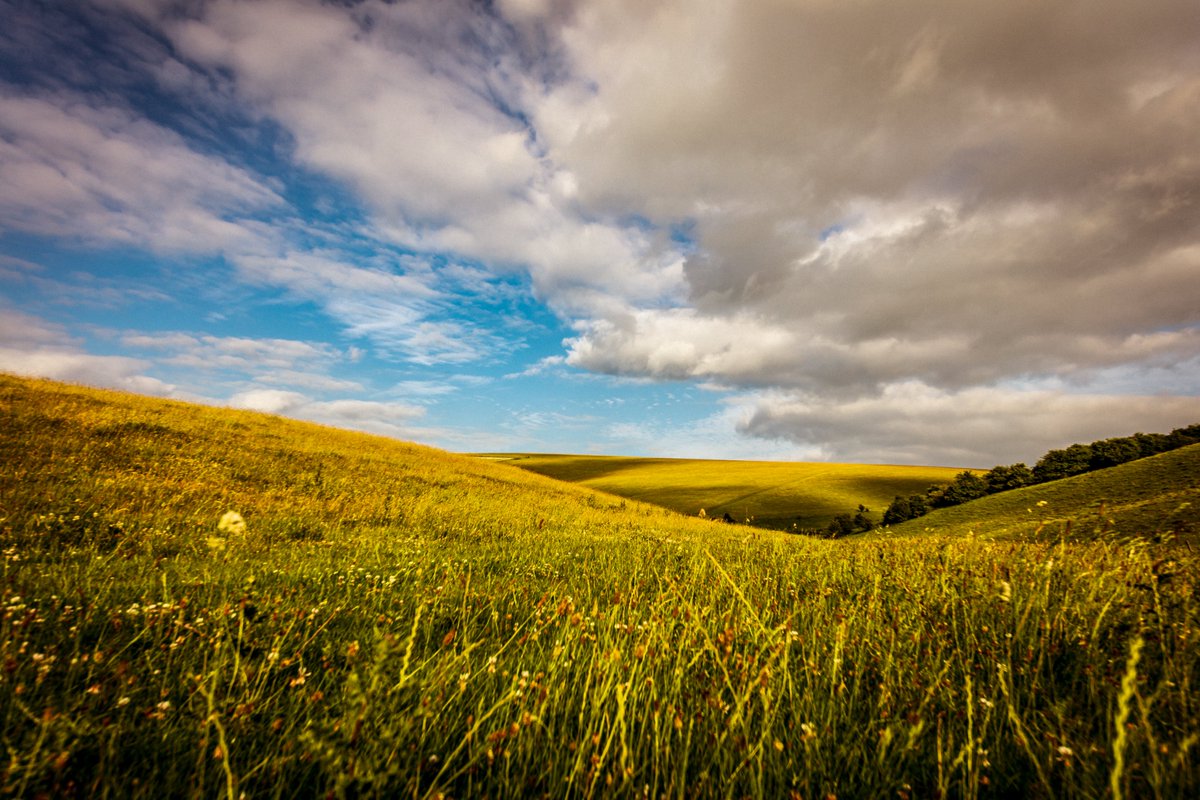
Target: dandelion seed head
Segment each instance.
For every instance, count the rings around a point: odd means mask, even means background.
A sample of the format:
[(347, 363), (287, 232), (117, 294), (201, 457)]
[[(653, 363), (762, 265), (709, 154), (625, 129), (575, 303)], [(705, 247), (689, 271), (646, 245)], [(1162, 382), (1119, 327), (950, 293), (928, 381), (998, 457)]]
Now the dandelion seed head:
[(218, 530), (228, 535), (235, 536), (239, 536), (245, 534), (246, 530), (246, 524), (243, 517), (237, 511), (227, 511), (220, 519), (217, 526)]

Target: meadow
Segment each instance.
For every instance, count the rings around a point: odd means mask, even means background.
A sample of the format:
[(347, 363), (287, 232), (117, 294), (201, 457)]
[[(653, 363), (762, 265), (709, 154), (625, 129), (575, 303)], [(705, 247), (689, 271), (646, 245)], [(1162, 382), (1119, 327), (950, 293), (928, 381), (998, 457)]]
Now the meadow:
[(490, 454), (486, 456), (530, 471), (620, 496), (662, 506), (686, 515), (697, 515), (702, 508), (709, 517), (721, 517), (727, 513), (737, 521), (779, 530), (824, 529), (836, 515), (854, 512), (860, 504), (870, 508), (876, 522), (894, 496), (922, 493), (931, 485), (949, 483), (962, 468), (945, 467), (651, 458), (534, 454)]
[(959, 506), (937, 509), (925, 516), (891, 527), (884, 535), (931, 533), (942, 535), (972, 535), (986, 538), (1018, 540), (1036, 537), (1057, 537), (1064, 529), (1073, 541), (1136, 535), (1151, 537), (1173, 536), (1192, 546), (1200, 533), (1200, 444), (1191, 446), (1090, 473), (984, 497)]
[(1167, 536), (1038, 537), (1003, 541), (956, 533), (824, 540), (702, 520), (487, 461), (272, 417), (0, 375), (0, 714), (3, 720), (0, 795), (107, 797), (899, 797), (1186, 797), (1200, 789), (1200, 562), (1191, 549)]

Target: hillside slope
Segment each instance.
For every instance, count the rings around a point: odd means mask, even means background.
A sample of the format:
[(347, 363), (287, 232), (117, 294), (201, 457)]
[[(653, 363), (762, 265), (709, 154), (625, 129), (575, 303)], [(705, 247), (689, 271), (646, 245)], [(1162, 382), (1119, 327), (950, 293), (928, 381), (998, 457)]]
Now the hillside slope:
[[(1116, 783), (1126, 797), (1188, 797), (1200, 786), (1195, 682), (1200, 666), (1200, 561), (1189, 548), (1151, 543), (1133, 549), (1108, 542), (1002, 545), (967, 537), (817, 539), (704, 521), (478, 459), (289, 420), (0, 375), (0, 729), (4, 730), (0, 797), (564, 797), (980, 797), (1100, 797)], [(1136, 725), (1113, 725), (1115, 709), (1136, 708)]]
[(1097, 471), (1044, 484), (996, 494), (958, 506), (935, 510), (926, 516), (884, 529), (881, 533), (905, 535), (933, 531), (941, 535), (971, 534), (1005, 539), (1030, 537), (1040, 529), (1043, 535), (1058, 536), (1069, 523), (1073, 537), (1104, 535), (1150, 535), (1171, 530), (1194, 540), (1200, 527), (1200, 444), (1181, 449)]
[(931, 485), (949, 482), (961, 468), (819, 463), (741, 461), (532, 454), (494, 454), (489, 456), (533, 472), (632, 499), (656, 504), (690, 516), (704, 509), (711, 518), (727, 513), (739, 521), (750, 519), (755, 526), (781, 529), (825, 527), (835, 515), (853, 512), (860, 503), (873, 509), (876, 519), (895, 495), (921, 493)]
[(632, 504), (530, 473), (387, 438), (331, 428), (257, 413), (202, 406), (0, 375), (0, 407), (4, 428), (0, 445), (0, 506), (14, 535), (122, 539), (125, 543), (170, 551), (193, 548), (212, 532), (214, 521), (228, 510), (239, 511), (260, 540), (370, 539), (378, 534), (502, 541), (586, 525), (597, 534), (628, 529), (631, 524), (696, 526), (708, 534), (712, 529), (696, 521), (678, 520), (661, 508)]

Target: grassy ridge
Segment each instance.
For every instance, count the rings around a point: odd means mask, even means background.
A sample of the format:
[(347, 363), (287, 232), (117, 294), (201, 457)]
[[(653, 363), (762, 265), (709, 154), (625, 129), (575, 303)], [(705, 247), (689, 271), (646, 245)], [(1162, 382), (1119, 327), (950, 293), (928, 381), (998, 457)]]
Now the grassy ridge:
[[(0, 710), (2, 795), (284, 797), (826, 797), (1187, 796), (1199, 787), (1200, 564), (1192, 553), (1147, 543), (989, 543), (966, 537), (833, 542), (702, 522), (492, 463), (286, 420), (0, 376)], [(229, 508), (245, 514), (247, 530), (218, 530), (217, 519)]]
[(657, 504), (683, 514), (696, 515), (702, 507), (710, 517), (728, 513), (737, 520), (752, 518), (756, 526), (781, 529), (826, 527), (835, 515), (851, 512), (861, 503), (873, 509), (877, 518), (894, 496), (924, 492), (930, 485), (949, 482), (961, 468), (845, 464), (732, 461), (565, 455), (499, 454), (491, 456), (531, 471), (631, 499)]
[(975, 535), (999, 538), (1027, 538), (1040, 529), (1055, 537), (1069, 525), (1076, 537), (1100, 536), (1111, 531), (1146, 534), (1170, 531), (1193, 541), (1200, 530), (1200, 444), (1078, 476), (993, 495), (958, 506), (935, 510), (926, 516), (887, 529), (888, 533), (908, 534), (929, 531), (944, 535)]

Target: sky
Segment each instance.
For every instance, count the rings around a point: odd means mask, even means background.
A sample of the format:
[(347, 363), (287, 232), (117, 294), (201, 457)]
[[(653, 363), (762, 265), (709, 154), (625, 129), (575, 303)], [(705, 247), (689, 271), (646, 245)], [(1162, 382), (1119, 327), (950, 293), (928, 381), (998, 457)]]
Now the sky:
[(1137, 431), (1165, 432), (1200, 420), (1200, 6), (1193, 0), (1011, 0), (962, 4), (959, 0), (429, 0), (315, 2), (311, 0), (0, 0), (0, 370), (266, 412), (413, 440), (459, 452), (514, 451), (981, 466), (1035, 460), (1048, 449)]

